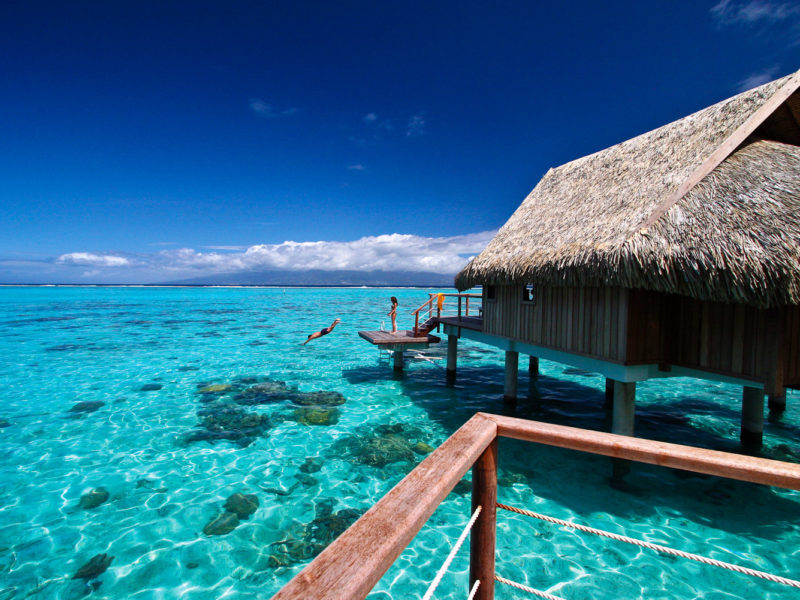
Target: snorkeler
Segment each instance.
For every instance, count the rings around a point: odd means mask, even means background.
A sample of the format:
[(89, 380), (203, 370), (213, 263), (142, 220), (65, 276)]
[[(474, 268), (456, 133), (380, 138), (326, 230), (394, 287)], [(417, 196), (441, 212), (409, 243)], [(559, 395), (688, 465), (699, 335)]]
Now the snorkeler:
[(317, 338), (321, 337), (330, 333), (341, 320), (337, 317), (332, 324), (328, 327), (324, 328), (317, 332), (315, 332), (309, 335), (308, 338), (302, 345), (306, 344), (310, 341)]

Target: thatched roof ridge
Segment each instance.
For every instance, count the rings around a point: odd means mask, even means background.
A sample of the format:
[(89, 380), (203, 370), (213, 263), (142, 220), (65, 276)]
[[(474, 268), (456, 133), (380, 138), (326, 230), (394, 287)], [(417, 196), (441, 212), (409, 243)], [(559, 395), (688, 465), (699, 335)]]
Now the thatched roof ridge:
[[(732, 145), (730, 140), (748, 135), (767, 115), (758, 116), (760, 107), (770, 110), (771, 97), (794, 92), (800, 77), (790, 76), (751, 90), (628, 141), (550, 170), (481, 254), (461, 271), (455, 281), (460, 290), (482, 283), (534, 283), (550, 285), (602, 286), (611, 285), (683, 294), (699, 298), (764, 306), (800, 303), (800, 225), (796, 216), (800, 207), (800, 149), (790, 144), (765, 141)], [(733, 154), (719, 154), (728, 143)], [(721, 162), (710, 163), (715, 152)], [(710, 174), (700, 177), (704, 167)]]

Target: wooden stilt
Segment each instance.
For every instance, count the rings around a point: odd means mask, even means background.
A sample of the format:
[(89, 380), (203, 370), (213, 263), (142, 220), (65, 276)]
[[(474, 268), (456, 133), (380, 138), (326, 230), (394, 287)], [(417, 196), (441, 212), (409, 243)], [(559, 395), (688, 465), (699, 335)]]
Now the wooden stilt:
[(505, 351), (505, 377), (504, 400), (511, 403), (516, 403), (517, 397), (518, 369), (518, 352), (514, 351)]
[(400, 372), (403, 370), (404, 352), (403, 350), (393, 350), (394, 364), (394, 372)]
[(635, 435), (634, 434), (635, 398), (636, 382), (626, 382), (614, 381), (613, 416), (612, 433), (631, 436)]
[(447, 366), (446, 368), (448, 376), (455, 376), (457, 364), (458, 337), (454, 335), (448, 335), (447, 360)]
[(534, 379), (538, 378), (539, 372), (539, 357), (533, 356), (529, 356), (529, 364), (528, 369), (530, 378)]
[(494, 594), (497, 485), (497, 439), (494, 439), (474, 464), (472, 468), (472, 513), (481, 505), (481, 512), (473, 526), (470, 539), (470, 567), (469, 590), (476, 580), (481, 580), (475, 600), (494, 600)]
[(609, 410), (613, 408), (614, 400), (614, 380), (606, 377), (605, 384), (605, 399), (604, 408), (609, 409)]
[(780, 392), (774, 393), (768, 395), (768, 408), (771, 413), (781, 413), (785, 411), (786, 407), (786, 392), (785, 388)]
[(751, 449), (757, 449), (762, 445), (763, 437), (764, 407), (764, 392), (763, 388), (759, 388), (743, 386), (741, 428), (740, 439), (744, 447)]
[[(607, 379), (607, 393), (610, 381), (613, 392), (612, 427), (612, 433), (630, 436), (634, 436), (635, 414), (635, 400), (636, 382), (623, 382)], [(612, 459), (612, 486), (624, 486), (624, 477), (630, 472), (630, 462), (622, 459)]]

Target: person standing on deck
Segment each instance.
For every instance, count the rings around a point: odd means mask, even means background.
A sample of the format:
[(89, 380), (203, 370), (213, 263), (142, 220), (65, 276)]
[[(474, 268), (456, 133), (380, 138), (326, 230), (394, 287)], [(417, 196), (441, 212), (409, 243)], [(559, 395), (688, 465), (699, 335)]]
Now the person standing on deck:
[(391, 332), (396, 334), (397, 330), (396, 318), (397, 314), (398, 301), (396, 297), (392, 296), (391, 299), (392, 304), (390, 312), (386, 315), (391, 318), (392, 324), (392, 328)]
[(330, 333), (341, 320), (337, 317), (332, 324), (328, 327), (322, 329), (322, 330), (313, 333), (308, 336), (308, 338), (302, 345), (306, 344), (310, 341), (317, 338), (321, 337)]

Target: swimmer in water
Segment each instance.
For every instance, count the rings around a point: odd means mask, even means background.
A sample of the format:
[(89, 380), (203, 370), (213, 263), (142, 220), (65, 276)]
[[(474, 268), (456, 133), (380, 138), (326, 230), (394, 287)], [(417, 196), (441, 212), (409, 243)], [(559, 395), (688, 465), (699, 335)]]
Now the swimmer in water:
[(340, 321), (338, 317), (330, 326), (323, 329), (317, 332), (315, 332), (309, 335), (308, 338), (302, 345), (306, 344), (310, 341), (317, 338), (321, 337), (330, 333)]

